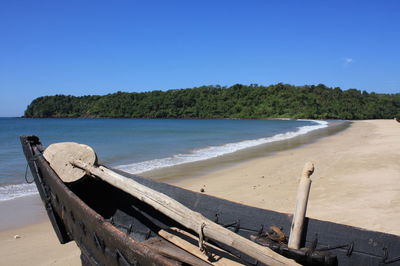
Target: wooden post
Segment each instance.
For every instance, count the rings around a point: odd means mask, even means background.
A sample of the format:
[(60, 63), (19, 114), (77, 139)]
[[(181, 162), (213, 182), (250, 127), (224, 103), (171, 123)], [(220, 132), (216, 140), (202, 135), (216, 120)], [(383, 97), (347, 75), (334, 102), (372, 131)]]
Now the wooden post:
[(306, 212), (309, 194), (310, 189), (311, 185), (311, 181), (310, 177), (314, 171), (314, 165), (310, 162), (305, 164), (303, 171), (298, 188), (296, 204), (295, 211), (293, 217), (289, 239), (288, 244), (288, 248), (298, 249), (300, 248), (300, 244)]

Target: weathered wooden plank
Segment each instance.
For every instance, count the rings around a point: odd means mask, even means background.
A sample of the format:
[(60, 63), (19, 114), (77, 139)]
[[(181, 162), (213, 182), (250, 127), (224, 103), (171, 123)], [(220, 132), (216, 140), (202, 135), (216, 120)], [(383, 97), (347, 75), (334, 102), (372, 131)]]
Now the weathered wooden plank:
[(198, 238), (193, 236), (186, 232), (177, 228), (172, 228), (169, 230), (160, 230), (159, 235), (172, 243), (194, 255), (203, 260), (213, 265), (227, 266), (232, 265), (232, 266), (239, 265), (244, 265), (235, 261), (232, 255), (221, 249), (209, 243), (204, 243), (204, 248), (207, 254), (199, 249), (199, 246), (194, 244), (199, 242)]
[(150, 239), (143, 242), (143, 244), (148, 246), (167, 257), (169, 257), (182, 262), (189, 265), (208, 266), (210, 266), (210, 264), (188, 252), (183, 249), (179, 248), (173, 244), (159, 237), (155, 237)]

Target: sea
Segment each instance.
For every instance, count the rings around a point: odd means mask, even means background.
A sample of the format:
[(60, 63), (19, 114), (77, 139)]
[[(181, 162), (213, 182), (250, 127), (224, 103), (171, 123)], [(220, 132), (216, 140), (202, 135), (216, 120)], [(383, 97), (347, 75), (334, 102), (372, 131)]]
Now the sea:
[(38, 193), (35, 185), (26, 183), (33, 178), (27, 169), (27, 165), (19, 140), (20, 135), (39, 135), (42, 144), (46, 146), (56, 142), (76, 142), (90, 145), (96, 152), (100, 163), (134, 174), (140, 174), (153, 170), (173, 167), (179, 165), (205, 160), (230, 154), (260, 145), (293, 138), (328, 126), (328, 122), (324, 121), (283, 119), (279, 120), (208, 119), (100, 119), (80, 118), (68, 119), (42, 118), (38, 119), (26, 118), (0, 118), (0, 202)]

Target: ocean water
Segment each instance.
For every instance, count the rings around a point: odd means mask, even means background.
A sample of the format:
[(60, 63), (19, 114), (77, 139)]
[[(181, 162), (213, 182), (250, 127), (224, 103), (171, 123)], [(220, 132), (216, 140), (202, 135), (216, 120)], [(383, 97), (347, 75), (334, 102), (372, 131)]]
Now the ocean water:
[[(324, 121), (300, 120), (240, 120), (218, 119), (203, 120), (191, 119), (35, 119), (13, 118), (0, 118), (0, 201), (9, 200), (14, 198), (37, 193), (36, 189), (34, 184), (26, 184), (25, 179), (26, 163), (19, 140), (19, 135), (36, 135), (40, 137), (42, 144), (47, 145), (56, 142), (72, 141), (89, 145), (95, 150), (101, 163), (135, 174), (139, 174), (150, 170), (203, 160), (212, 158), (262, 144), (291, 138), (318, 129), (326, 127), (328, 123)], [(27, 179), (31, 179), (30, 172)]]

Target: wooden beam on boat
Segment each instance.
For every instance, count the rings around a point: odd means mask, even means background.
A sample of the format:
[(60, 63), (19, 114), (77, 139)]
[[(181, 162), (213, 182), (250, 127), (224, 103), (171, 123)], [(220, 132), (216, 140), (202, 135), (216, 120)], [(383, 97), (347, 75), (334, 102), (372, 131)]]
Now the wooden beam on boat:
[(169, 242), (161, 237), (153, 237), (143, 242), (146, 246), (162, 254), (163, 256), (174, 259), (189, 265), (208, 266), (212, 264), (208, 263), (180, 247)]
[(286, 258), (274, 252), (270, 248), (263, 247), (250, 240), (246, 239), (206, 218), (202, 215), (189, 209), (182, 204), (171, 198), (159, 192), (153, 190), (114, 172), (102, 166), (97, 167), (92, 165), (89, 165), (82, 161), (78, 160), (74, 160), (72, 164), (100, 178), (104, 181), (134, 196), (188, 228), (198, 232), (199, 235), (203, 235), (217, 241), (230, 246), (254, 258), (267, 265), (299, 265), (294, 261)]
[[(131, 179), (127, 178), (112, 171), (103, 166), (96, 166), (92, 159), (90, 162), (81, 161), (81, 157), (85, 158), (90, 157), (85, 153), (90, 149), (95, 153), (89, 146), (76, 143), (69, 143), (63, 147), (63, 151), (52, 152), (52, 148), (59, 150), (58, 143), (49, 146), (44, 153), (45, 158), (49, 161), (50, 165), (62, 180), (69, 174), (65, 169), (65, 164), (69, 164), (74, 167), (67, 168), (75, 170), (80, 167), (82, 177), (90, 174), (100, 178), (104, 181), (128, 193), (146, 203), (171, 218), (175, 220), (187, 228), (195, 231), (199, 234), (199, 238), (207, 237), (223, 244), (230, 246), (259, 261), (267, 265), (299, 265), (293, 260), (287, 258), (275, 252), (268, 248), (261, 246), (250, 240), (242, 237), (231, 231), (211, 221), (199, 213), (188, 208), (174, 199), (164, 194), (149, 188)], [(54, 165), (46, 156), (46, 153), (52, 154), (51, 158), (58, 163)], [(81, 149), (85, 149), (84, 157), (82, 154)]]

